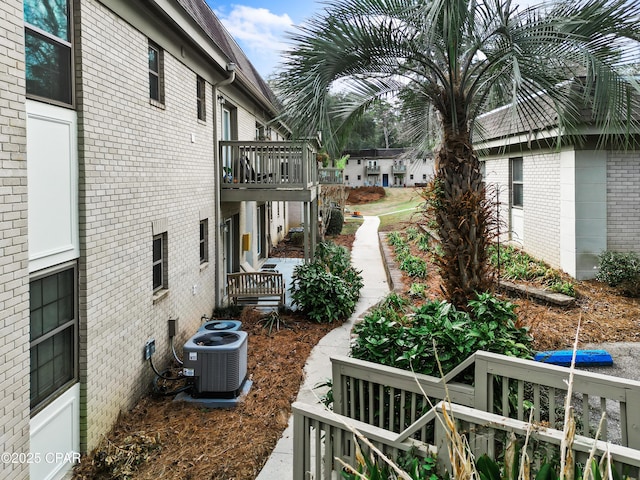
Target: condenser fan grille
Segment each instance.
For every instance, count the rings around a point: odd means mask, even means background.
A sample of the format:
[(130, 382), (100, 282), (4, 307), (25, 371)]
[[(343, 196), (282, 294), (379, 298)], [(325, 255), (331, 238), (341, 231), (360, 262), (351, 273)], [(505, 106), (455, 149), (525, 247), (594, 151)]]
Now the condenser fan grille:
[(193, 341), (196, 345), (201, 346), (215, 346), (228, 345), (238, 341), (238, 335), (234, 333), (220, 332), (211, 332), (195, 337)]

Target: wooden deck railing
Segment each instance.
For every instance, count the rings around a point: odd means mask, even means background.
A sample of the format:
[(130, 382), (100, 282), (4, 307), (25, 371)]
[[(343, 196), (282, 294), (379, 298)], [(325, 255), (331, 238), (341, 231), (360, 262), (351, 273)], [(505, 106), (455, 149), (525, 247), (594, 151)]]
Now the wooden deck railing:
[[(421, 389), (427, 394), (433, 403), (446, 398), (445, 383), (447, 384), (451, 402), (522, 421), (528, 419), (527, 405), (533, 405), (535, 423), (545, 422), (556, 428), (562, 425), (569, 372), (567, 368), (485, 352), (477, 352), (442, 379), (413, 373), (347, 357), (332, 357), (334, 408), (336, 413), (392, 431), (399, 432), (411, 425), (429, 408)], [(574, 374), (572, 403), (578, 422), (578, 434), (593, 438), (603, 410), (607, 411), (608, 422), (601, 435), (601, 439), (640, 450), (640, 382), (576, 370)], [(473, 368), (474, 386), (456, 381), (461, 372)], [(415, 432), (414, 438), (430, 441), (428, 430)]]
[(318, 176), (320, 184), (337, 184), (339, 185), (344, 183), (343, 169), (333, 168), (320, 168), (318, 171)]
[(222, 189), (244, 188), (249, 189), (268, 189), (279, 188), (306, 189), (318, 183), (318, 170), (315, 152), (311, 144), (305, 143), (246, 141), (220, 141), (220, 160), (223, 177), (221, 185)]
[[(337, 458), (349, 465), (356, 465), (355, 453), (356, 431), (367, 439), (377, 448), (391, 458), (397, 458), (398, 454), (416, 448), (420, 455), (425, 456), (436, 451), (435, 447), (408, 438), (401, 440), (398, 434), (330, 412), (319, 406), (314, 406), (296, 402), (292, 407), (294, 420), (293, 455), (294, 459), (293, 472), (293, 480), (328, 480), (339, 478), (343, 467)], [(368, 455), (370, 450), (361, 441), (360, 444), (363, 454)], [(430, 419), (435, 419), (435, 412), (430, 412)]]
[[(458, 431), (466, 433), (471, 451), (477, 455), (486, 452), (492, 457), (503, 450), (507, 436), (512, 434), (522, 443), (525, 437), (529, 437), (529, 452), (534, 475), (544, 459), (558, 458), (560, 445), (564, 435), (562, 431), (538, 425), (531, 429), (526, 422), (455, 404), (439, 402), (402, 432), (397, 433), (331, 412), (319, 406), (312, 406), (296, 402), (293, 406), (294, 426), (293, 440), (294, 452), (293, 480), (338, 478), (343, 466), (337, 459), (356, 467), (355, 451), (356, 431), (392, 460), (397, 458), (399, 453), (412, 449), (418, 456), (437, 455), (441, 472), (448, 470), (451, 474), (448, 452), (449, 447), (448, 432), (443, 421), (443, 406), (456, 424)], [(605, 454), (611, 459), (613, 468), (628, 477), (638, 479), (640, 472), (640, 451), (581, 436), (576, 436), (571, 447), (573, 464), (584, 463), (593, 449), (598, 460)], [(433, 431), (433, 441), (423, 443), (412, 438), (413, 433), (425, 429)], [(364, 442), (358, 441), (363, 453), (368, 456), (369, 451)], [(538, 455), (532, 452), (534, 445)]]

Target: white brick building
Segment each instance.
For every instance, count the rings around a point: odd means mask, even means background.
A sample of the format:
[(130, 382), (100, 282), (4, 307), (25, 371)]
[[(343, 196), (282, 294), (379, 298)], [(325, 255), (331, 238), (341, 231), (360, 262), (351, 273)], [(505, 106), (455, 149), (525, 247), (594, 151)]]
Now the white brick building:
[(420, 184), (425, 184), (434, 177), (434, 163), (432, 157), (417, 157), (407, 150), (400, 148), (390, 149), (368, 149), (343, 152), (350, 156), (344, 170), (344, 179), (345, 185), (353, 187), (370, 186), (395, 187), (413, 187)]
[[(546, 126), (538, 122), (511, 122), (506, 119), (504, 110), (499, 110), (480, 118), (488, 134), (486, 141), (476, 143), (476, 148), (481, 148), (486, 183), (490, 190), (497, 190), (503, 240), (510, 240), (531, 254), (566, 272), (579, 280), (593, 278), (597, 272), (598, 256), (605, 250), (640, 253), (640, 154), (637, 150), (621, 151), (596, 148), (597, 137), (593, 134), (587, 135), (584, 144), (578, 146), (564, 142), (560, 148), (555, 146), (556, 132), (553, 126)], [(537, 125), (535, 129), (523, 126), (527, 124)]]
[[(2, 270), (0, 274), (0, 382), (3, 394), (0, 403), (0, 451), (20, 455), (90, 451), (113, 424), (119, 412), (131, 407), (149, 388), (153, 374), (142, 353), (147, 339), (156, 341), (155, 363), (163, 368), (170, 361), (168, 318), (179, 318), (176, 344), (180, 345), (197, 330), (202, 315), (225, 303), (225, 275), (246, 262), (259, 269), (271, 246), (286, 234), (288, 201), (303, 202), (309, 219), (316, 213), (317, 172), (307, 167), (316, 159), (302, 147), (283, 142), (286, 131), (272, 121), (277, 112), (273, 95), (203, 0), (28, 0), (0, 1), (0, 187), (3, 200), (0, 215)], [(71, 467), (69, 461), (0, 463), (1, 479), (57, 478)], [(253, 177), (235, 167), (241, 157)], [(273, 152), (284, 153), (274, 169)]]

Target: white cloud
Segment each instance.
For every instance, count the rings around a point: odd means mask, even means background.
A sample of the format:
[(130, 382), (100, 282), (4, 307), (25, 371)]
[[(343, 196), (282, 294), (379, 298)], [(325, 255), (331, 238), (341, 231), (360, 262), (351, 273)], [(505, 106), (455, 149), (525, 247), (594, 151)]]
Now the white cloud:
[(284, 38), (285, 32), (292, 30), (293, 22), (288, 14), (277, 15), (264, 8), (258, 8), (242, 5), (233, 5), (228, 13), (218, 10), (214, 11), (229, 32), (240, 45), (253, 64), (264, 77), (272, 72), (280, 60), (280, 53), (287, 48)]

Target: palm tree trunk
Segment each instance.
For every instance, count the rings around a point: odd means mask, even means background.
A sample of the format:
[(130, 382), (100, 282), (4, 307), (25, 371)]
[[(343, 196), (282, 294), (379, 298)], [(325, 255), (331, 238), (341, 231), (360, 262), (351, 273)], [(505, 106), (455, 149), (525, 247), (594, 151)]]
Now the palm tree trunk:
[(471, 145), (468, 132), (454, 133), (446, 132), (443, 144), (436, 156), (435, 201), (434, 210), (444, 254), (439, 260), (444, 289), (449, 301), (458, 308), (466, 309), (468, 300), (475, 297), (475, 293), (485, 291), (492, 286), (488, 275), (487, 254), (491, 217), (491, 213), (485, 198), (485, 191), (478, 158)]

